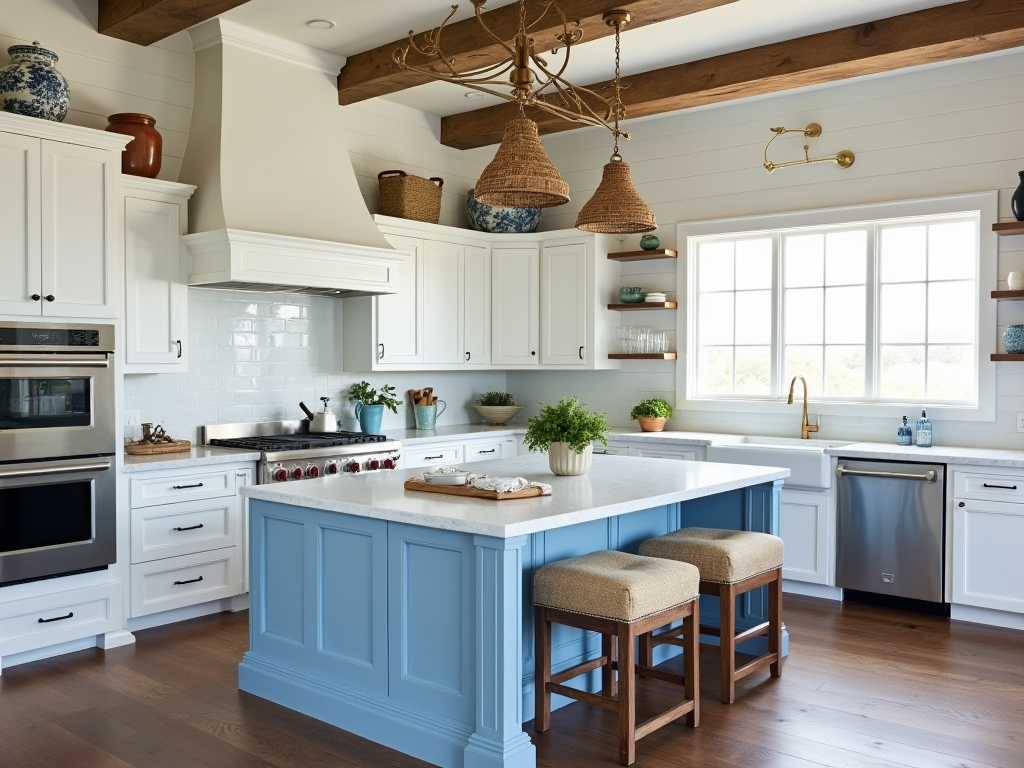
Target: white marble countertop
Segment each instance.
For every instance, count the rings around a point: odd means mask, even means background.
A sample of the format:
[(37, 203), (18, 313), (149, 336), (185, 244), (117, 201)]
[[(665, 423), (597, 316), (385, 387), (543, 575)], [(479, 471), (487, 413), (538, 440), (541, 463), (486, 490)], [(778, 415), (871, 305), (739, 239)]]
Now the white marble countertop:
[(435, 528), (506, 538), (557, 528), (787, 478), (789, 469), (595, 454), (590, 474), (577, 477), (561, 477), (550, 474), (547, 455), (533, 454), (472, 464), (472, 470), (497, 476), (521, 476), (553, 486), (552, 496), (500, 501), (409, 491), (403, 488), (404, 481), (424, 470), (414, 469), (351, 477), (335, 477), (284, 484), (243, 487), (242, 494), (257, 499)]
[(146, 455), (125, 455), (123, 473), (129, 473), (143, 471), (183, 468), (204, 465), (256, 461), (260, 459), (260, 451), (245, 451), (229, 448), (194, 446), (187, 452)]
[(830, 455), (853, 458), (917, 461), (950, 464), (986, 466), (1013, 468), (1024, 468), (1024, 450), (975, 448), (951, 446), (934, 446), (930, 448), (920, 448), (916, 446), (902, 446), (886, 443), (862, 442), (826, 449), (826, 453)]

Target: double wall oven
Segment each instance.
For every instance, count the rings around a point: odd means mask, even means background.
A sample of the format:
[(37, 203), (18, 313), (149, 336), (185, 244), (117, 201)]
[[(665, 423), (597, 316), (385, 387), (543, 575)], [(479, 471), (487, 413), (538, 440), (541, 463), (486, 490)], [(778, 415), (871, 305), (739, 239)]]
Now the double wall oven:
[(26, 581), (104, 568), (116, 561), (116, 448), (114, 354), (114, 328), (109, 325), (60, 325), (4, 322), (0, 324), (0, 586)]

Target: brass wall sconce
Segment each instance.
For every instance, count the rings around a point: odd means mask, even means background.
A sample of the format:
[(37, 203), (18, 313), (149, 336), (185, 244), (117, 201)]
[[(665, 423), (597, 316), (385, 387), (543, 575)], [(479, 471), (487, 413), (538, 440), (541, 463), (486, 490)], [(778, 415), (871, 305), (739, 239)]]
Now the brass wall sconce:
[(798, 165), (834, 161), (841, 168), (848, 168), (855, 162), (855, 154), (850, 150), (842, 150), (835, 155), (815, 158), (809, 158), (809, 143), (803, 146), (805, 156), (804, 160), (799, 160), (780, 163), (774, 163), (768, 159), (768, 149), (775, 140), (786, 133), (795, 132), (801, 133), (807, 138), (818, 138), (822, 132), (821, 124), (811, 123), (805, 128), (801, 129), (789, 129), (782, 127), (774, 127), (769, 129), (775, 134), (765, 147), (763, 167), (770, 173), (774, 170)]

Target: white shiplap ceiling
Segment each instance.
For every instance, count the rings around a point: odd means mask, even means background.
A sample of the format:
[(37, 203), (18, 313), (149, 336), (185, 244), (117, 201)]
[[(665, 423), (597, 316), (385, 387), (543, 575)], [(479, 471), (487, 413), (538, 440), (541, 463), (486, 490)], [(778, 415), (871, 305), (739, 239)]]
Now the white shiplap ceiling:
[[(942, 5), (951, 4), (960, 0), (739, 0), (731, 4), (622, 33), (623, 75), (632, 74)], [(438, 25), (450, 10), (451, 0), (252, 0), (222, 15), (234, 22), (335, 53), (350, 55), (403, 38), (411, 28), (418, 33)], [(441, 116), (479, 108), (498, 102), (497, 98), (467, 99), (463, 88), (443, 83), (431, 83), (394, 94), (387, 99)], [(572, 82), (584, 84), (612, 77), (614, 44), (610, 37), (575, 47), (567, 74)], [(338, 26), (322, 32), (305, 26), (309, 19), (329, 19)], [(472, 4), (462, 1), (455, 20), (472, 16)], [(489, 0), (487, 8), (501, 7), (517, 0)]]

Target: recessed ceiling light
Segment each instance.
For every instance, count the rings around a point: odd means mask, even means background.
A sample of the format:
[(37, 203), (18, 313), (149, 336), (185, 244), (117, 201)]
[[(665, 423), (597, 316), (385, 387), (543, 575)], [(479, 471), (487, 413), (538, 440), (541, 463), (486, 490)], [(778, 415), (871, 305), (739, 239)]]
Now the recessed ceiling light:
[(336, 23), (332, 21), (323, 19), (314, 19), (306, 22), (307, 26), (313, 29), (320, 30), (327, 30), (336, 26)]
[(471, 90), (464, 93), (464, 98), (476, 100), (484, 98), (484, 94), (480, 92)]

